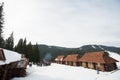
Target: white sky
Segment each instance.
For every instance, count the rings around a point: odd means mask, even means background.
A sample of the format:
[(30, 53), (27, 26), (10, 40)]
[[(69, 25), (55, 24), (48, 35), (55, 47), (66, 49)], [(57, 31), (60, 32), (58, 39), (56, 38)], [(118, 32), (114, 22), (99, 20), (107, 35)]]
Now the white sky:
[(116, 46), (120, 46), (120, 0), (1, 0), (5, 2), (4, 5), (4, 9), (5, 17), (4, 15), (5, 21), (4, 34), (5, 38), (9, 36), (14, 31), (15, 43), (16, 44), (20, 38), (24, 38), (26, 37), (28, 41), (30, 41), (33, 43), (46, 44), (50, 45), (54, 45), (66, 47), (79, 47), (83, 45), (92, 44), (98, 44)]

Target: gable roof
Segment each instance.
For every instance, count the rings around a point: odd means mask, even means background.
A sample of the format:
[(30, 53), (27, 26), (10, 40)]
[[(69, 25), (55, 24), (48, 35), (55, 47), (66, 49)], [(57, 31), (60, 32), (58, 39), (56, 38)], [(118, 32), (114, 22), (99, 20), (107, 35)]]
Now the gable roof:
[(78, 61), (79, 57), (79, 55), (77, 54), (71, 54), (67, 56), (64, 60), (65, 61), (71, 61), (75, 62)]
[(55, 58), (55, 61), (63, 61), (63, 60), (65, 56), (64, 55), (60, 55), (62, 56), (57, 56), (59, 57)]
[(104, 51), (100, 51), (98, 52), (92, 52), (86, 53), (83, 55), (84, 56), (80, 58), (79, 61), (84, 62), (88, 62), (101, 63), (112, 63), (119, 62), (117, 60), (113, 59), (113, 58), (108, 56), (107, 54), (108, 53)]

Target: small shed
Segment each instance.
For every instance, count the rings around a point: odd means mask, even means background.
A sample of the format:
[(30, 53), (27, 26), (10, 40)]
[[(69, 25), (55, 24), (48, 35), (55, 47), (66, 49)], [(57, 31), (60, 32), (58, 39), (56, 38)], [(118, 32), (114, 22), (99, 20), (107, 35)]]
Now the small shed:
[(66, 59), (65, 57), (63, 61), (64, 61), (66, 65), (76, 66), (80, 66), (80, 64), (78, 60), (80, 57), (78, 54), (69, 54), (71, 55), (67, 55)]
[(89, 68), (103, 71), (111, 71), (117, 69), (116, 62), (119, 62), (111, 57), (109, 57), (108, 53), (104, 51), (100, 51), (98, 52), (92, 52), (86, 53), (82, 56), (84, 57), (82, 57), (78, 60), (80, 61), (82, 65), (80, 65), (86, 68)]
[(63, 61), (65, 57), (64, 55), (60, 55), (62, 56), (57, 56), (59, 57), (55, 58), (56, 63), (60, 64), (64, 64), (64, 61)]

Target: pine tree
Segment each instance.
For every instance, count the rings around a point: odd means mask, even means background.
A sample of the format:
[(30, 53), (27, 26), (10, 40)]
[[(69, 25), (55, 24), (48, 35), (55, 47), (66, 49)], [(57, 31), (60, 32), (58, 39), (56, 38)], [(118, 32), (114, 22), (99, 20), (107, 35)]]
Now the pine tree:
[(2, 32), (4, 20), (3, 15), (3, 4), (4, 3), (0, 4), (0, 47), (4, 47), (4, 40), (2, 34), (3, 30)]
[(33, 61), (37, 63), (38, 62), (40, 61), (40, 56), (38, 44), (36, 43), (37, 44), (33, 46), (33, 54), (34, 58), (33, 56)]
[(26, 56), (29, 60), (31, 63), (33, 61), (33, 57), (32, 53), (33, 53), (32, 49), (32, 45), (30, 41), (27, 46), (27, 52)]
[(24, 41), (23, 39), (20, 39), (18, 43), (15, 47), (15, 51), (20, 53), (25, 54), (25, 56), (30, 60), (28, 61), (36, 63), (40, 61), (40, 54), (38, 44), (34, 45), (33, 46), (31, 42), (30, 41), (27, 45), (27, 41), (25, 37)]
[(27, 42), (26, 37), (23, 41), (22, 49), (23, 47), (22, 51), (24, 51), (22, 53), (26, 55), (27, 51)]
[(23, 52), (23, 39), (21, 38), (18, 42), (18, 43), (15, 47), (15, 51), (18, 52), (22, 54)]
[(14, 42), (13, 31), (10, 36), (10, 38), (9, 36), (7, 40), (6, 38), (5, 44), (5, 48), (9, 50), (13, 50), (14, 44)]

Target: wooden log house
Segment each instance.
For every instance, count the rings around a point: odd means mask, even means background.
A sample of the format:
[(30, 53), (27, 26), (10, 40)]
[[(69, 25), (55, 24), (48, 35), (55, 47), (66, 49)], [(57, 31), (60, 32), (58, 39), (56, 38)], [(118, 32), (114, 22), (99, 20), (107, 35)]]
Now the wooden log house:
[(14, 77), (22, 77), (26, 75), (26, 70), (25, 70), (28, 63), (28, 60), (25, 58), (21, 58), (21, 55), (15, 52), (3, 49), (0, 48), (0, 80), (9, 80)]
[(63, 61), (65, 57), (64, 55), (60, 55), (62, 56), (57, 56), (59, 57), (55, 58), (55, 62), (59, 64), (64, 64), (64, 61)]
[(97, 70), (106, 71), (111, 71), (117, 69), (116, 62), (118, 62), (118, 61), (110, 57), (109, 57), (108, 53), (104, 51), (99, 51), (101, 52), (92, 52), (86, 53), (82, 56), (84, 57), (82, 57), (78, 60), (82, 63), (81, 67), (82, 66), (86, 68), (89, 68)]
[(80, 66), (80, 64), (78, 60), (80, 57), (78, 54), (72, 54), (68, 55), (66, 58), (65, 57), (63, 61), (64, 61), (66, 65), (76, 66)]

